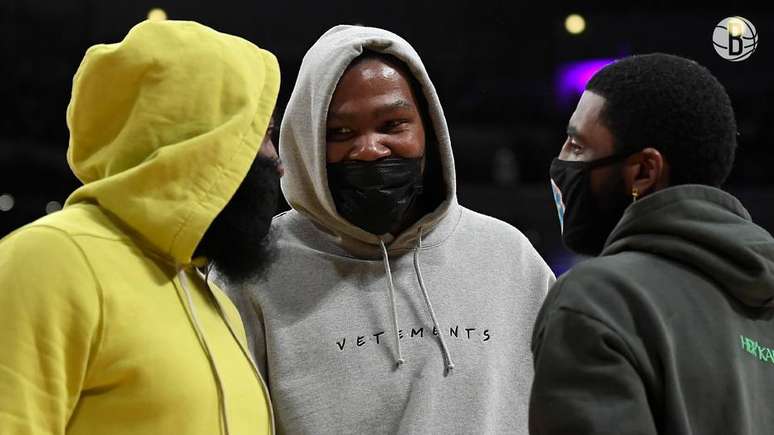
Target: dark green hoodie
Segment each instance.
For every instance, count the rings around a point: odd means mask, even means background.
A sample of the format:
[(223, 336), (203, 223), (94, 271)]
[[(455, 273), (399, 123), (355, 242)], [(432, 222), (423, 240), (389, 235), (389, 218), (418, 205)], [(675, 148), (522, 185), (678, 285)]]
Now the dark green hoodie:
[(774, 238), (754, 223), (740, 202), (728, 193), (707, 186), (685, 185), (661, 190), (631, 205), (609, 237), (601, 256), (584, 262), (565, 274), (553, 287), (539, 315), (533, 334), (532, 348), (536, 372), (530, 406), (530, 430), (532, 434), (671, 434), (717, 435), (774, 434), (774, 309)]

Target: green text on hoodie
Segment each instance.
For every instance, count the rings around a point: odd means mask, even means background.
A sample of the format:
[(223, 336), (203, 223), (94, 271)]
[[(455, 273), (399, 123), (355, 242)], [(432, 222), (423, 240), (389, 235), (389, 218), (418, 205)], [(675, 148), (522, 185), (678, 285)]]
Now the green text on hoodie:
[(774, 392), (774, 240), (765, 230), (754, 224), (738, 200), (724, 191), (706, 186), (686, 185), (665, 189), (641, 199), (629, 207), (609, 238), (601, 256), (582, 263), (556, 281), (541, 312), (534, 331), (533, 346), (536, 373), (530, 408), (530, 428), (533, 435), (667, 434), (672, 435), (755, 435), (774, 434), (774, 413), (770, 410)]

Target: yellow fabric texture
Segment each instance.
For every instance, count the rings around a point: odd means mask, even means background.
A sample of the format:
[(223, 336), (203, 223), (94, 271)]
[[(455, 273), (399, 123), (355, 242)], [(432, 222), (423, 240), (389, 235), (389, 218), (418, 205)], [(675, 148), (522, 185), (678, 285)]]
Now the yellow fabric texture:
[[(270, 409), (265, 389), (246, 356), (244, 329), (235, 308), (219, 289), (207, 285), (191, 267), (193, 253), (204, 233), (238, 188), (258, 152), (276, 102), (279, 85), (279, 68), (274, 56), (243, 39), (221, 33), (195, 22), (144, 22), (134, 27), (121, 43), (97, 45), (88, 50), (74, 78), (72, 98), (66, 116), (71, 135), (67, 157), (73, 171), (84, 184), (70, 196), (64, 209), (23, 227), (0, 241), (0, 431), (4, 434), (219, 434), (224, 428), (223, 407), (230, 435), (271, 433)], [(219, 396), (215, 373), (196, 332), (178, 274), (184, 272), (198, 322), (222, 383), (223, 397)]]

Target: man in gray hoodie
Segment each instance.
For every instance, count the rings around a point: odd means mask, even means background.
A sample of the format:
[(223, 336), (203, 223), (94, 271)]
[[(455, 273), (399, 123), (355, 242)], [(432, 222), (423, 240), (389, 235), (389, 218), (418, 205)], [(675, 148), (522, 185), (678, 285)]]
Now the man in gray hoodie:
[(278, 241), (277, 258), (261, 283), (234, 292), (259, 366), (268, 378), (279, 431), (287, 433), (334, 434), (425, 433), (527, 433), (528, 395), (533, 376), (528, 340), (534, 319), (554, 276), (526, 238), (513, 226), (464, 208), (457, 203), (454, 164), (448, 130), (438, 96), (417, 53), (405, 40), (385, 30), (356, 26), (336, 26), (323, 35), (306, 54), (281, 127), (280, 156), (286, 169), (281, 188), (292, 210), (274, 219)]
[(730, 172), (734, 158), (737, 131), (731, 102), (722, 85), (707, 69), (688, 59), (661, 53), (624, 58), (604, 68), (591, 79), (569, 123), (567, 140), (550, 170), (566, 246), (577, 252), (598, 257), (585, 261), (561, 277), (552, 289), (535, 325), (533, 342), (535, 378), (530, 410), (530, 427), (532, 435), (655, 434), (748, 435), (774, 433), (774, 415), (769, 408), (774, 395), (774, 238), (755, 223), (737, 198), (719, 189)]

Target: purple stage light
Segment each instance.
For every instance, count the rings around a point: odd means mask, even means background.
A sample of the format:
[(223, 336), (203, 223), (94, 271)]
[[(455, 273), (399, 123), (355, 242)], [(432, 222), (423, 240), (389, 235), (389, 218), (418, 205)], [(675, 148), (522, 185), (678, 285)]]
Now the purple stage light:
[(596, 72), (614, 61), (614, 59), (591, 59), (587, 60), (566, 63), (560, 66), (557, 75), (557, 82), (556, 86), (558, 99), (560, 104), (565, 105), (569, 103), (583, 92), (587, 83)]

